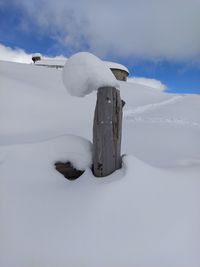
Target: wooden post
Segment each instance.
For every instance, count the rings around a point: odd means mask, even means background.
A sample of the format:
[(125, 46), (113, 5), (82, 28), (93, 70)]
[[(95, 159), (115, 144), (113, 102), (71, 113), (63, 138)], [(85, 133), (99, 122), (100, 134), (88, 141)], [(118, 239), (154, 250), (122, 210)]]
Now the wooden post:
[(103, 87), (98, 89), (97, 97), (97, 101), (95, 110), (93, 130), (93, 171), (94, 175), (98, 177), (102, 177), (106, 176), (110, 174), (121, 167), (121, 146), (122, 124), (122, 103), (119, 90), (113, 87)]

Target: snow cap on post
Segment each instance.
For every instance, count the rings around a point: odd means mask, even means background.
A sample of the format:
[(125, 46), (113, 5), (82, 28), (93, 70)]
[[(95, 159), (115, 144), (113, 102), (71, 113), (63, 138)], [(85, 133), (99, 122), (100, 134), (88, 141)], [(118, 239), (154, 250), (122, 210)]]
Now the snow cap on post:
[(64, 67), (63, 72), (63, 81), (66, 88), (69, 93), (74, 96), (82, 97), (96, 90), (101, 87), (105, 87), (108, 86), (112, 87), (119, 88), (119, 85), (115, 77), (112, 72), (106, 64), (93, 54), (86, 52), (81, 52), (74, 55), (67, 60)]

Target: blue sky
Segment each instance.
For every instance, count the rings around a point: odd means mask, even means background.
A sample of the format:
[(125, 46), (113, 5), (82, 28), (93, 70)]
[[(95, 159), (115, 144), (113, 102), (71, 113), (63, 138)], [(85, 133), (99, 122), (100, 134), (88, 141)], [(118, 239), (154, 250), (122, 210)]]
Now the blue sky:
[(49, 56), (63, 55), (67, 57), (79, 51), (89, 51), (106, 60), (115, 61), (125, 65), (129, 68), (131, 76), (138, 76), (157, 79), (166, 85), (168, 92), (189, 93), (200, 93), (200, 21), (199, 17), (200, 1), (192, 0), (190, 2), (182, 0), (167, 1), (155, 0), (140, 0), (124, 1), (121, 5), (112, 0), (104, 2), (85, 0), (83, 5), (83, 1), (60, 0), (56, 1), (50, 0), (45, 0), (41, 1), (37, 0), (0, 0), (0, 43), (5, 46), (13, 49), (18, 48), (22, 49), (29, 54), (37, 52)]

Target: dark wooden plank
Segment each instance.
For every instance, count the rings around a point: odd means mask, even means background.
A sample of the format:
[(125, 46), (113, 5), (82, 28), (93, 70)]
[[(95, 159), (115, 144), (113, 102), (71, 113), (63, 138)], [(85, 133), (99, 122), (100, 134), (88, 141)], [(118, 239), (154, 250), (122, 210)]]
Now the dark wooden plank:
[(119, 90), (113, 87), (104, 87), (98, 89), (97, 97), (97, 101), (95, 110), (93, 130), (93, 169), (94, 175), (98, 177), (102, 177), (106, 176), (110, 174), (121, 167), (121, 146), (122, 124), (122, 103)]

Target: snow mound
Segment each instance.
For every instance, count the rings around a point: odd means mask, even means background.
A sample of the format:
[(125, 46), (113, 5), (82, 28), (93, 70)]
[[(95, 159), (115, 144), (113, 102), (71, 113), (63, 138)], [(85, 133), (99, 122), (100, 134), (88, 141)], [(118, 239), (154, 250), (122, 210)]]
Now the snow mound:
[(74, 96), (82, 97), (96, 90), (101, 87), (108, 86), (120, 88), (115, 77), (109, 68), (105, 64), (105, 63), (98, 58), (92, 54), (87, 52), (81, 52), (74, 55), (66, 61), (63, 71), (63, 81), (66, 88), (69, 93)]
[(1, 242), (0, 267), (59, 267), (63, 266), (92, 267), (136, 266), (145, 267), (200, 267), (199, 244), (199, 225), (200, 221), (199, 212), (200, 191), (199, 167), (187, 168), (161, 169), (152, 167), (131, 156), (123, 156), (123, 168), (104, 179), (95, 179), (88, 167), (85, 172), (80, 178), (72, 182), (66, 179), (54, 169), (53, 162), (57, 159), (68, 158), (68, 145), (71, 140), (69, 151), (73, 148), (75, 153), (80, 146), (83, 159), (89, 152), (89, 143), (84, 140), (68, 136), (40, 143), (21, 145), (1, 148), (0, 153), (2, 160), (0, 171), (0, 185), (1, 191), (0, 212), (1, 216), (0, 225)]

